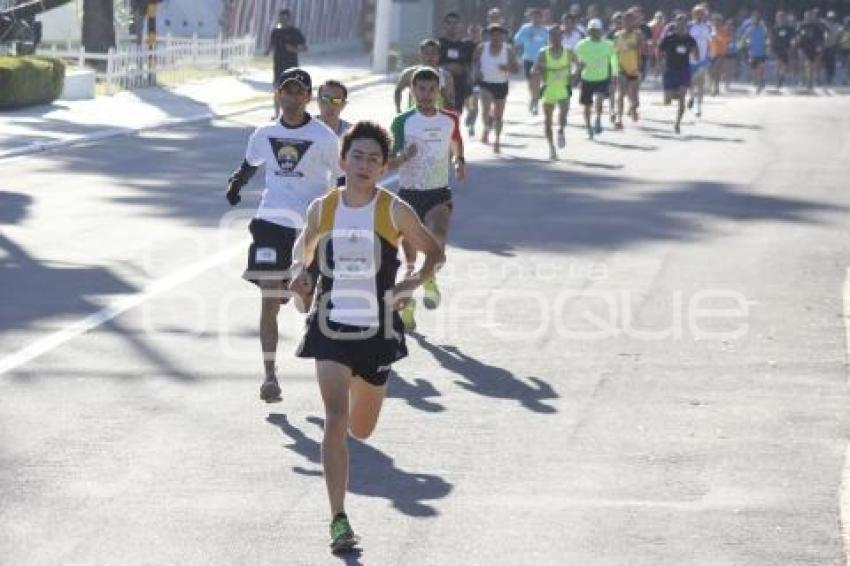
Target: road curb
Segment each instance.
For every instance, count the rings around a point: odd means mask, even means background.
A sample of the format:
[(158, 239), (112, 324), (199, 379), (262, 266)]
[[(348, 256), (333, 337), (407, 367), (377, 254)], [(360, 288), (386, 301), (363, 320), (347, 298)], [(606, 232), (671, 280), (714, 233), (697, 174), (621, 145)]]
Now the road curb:
[[(261, 94), (250, 98), (228, 103), (232, 105), (242, 105), (235, 109), (224, 112), (206, 112), (185, 117), (164, 119), (151, 124), (129, 128), (113, 127), (61, 140), (55, 140), (44, 142), (36, 142), (8, 150), (0, 151), (0, 160), (18, 157), (49, 151), (54, 149), (86, 144), (110, 138), (207, 120), (232, 116), (250, 112), (270, 106), (268, 99), (262, 102), (254, 102)], [(375, 75), (354, 81), (346, 85), (350, 94), (366, 88), (389, 82), (393, 79), (393, 75)]]

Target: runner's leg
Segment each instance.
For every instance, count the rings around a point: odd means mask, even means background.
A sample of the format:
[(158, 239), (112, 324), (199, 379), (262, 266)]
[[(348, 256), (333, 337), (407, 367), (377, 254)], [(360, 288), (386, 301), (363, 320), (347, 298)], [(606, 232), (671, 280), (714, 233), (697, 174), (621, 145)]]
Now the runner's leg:
[(355, 375), (350, 384), (350, 409), (349, 428), (351, 435), (358, 439), (363, 440), (369, 437), (374, 430), (379, 418), (387, 387), (386, 384), (379, 386), (371, 384)]
[(481, 140), (484, 144), (489, 143), (489, 138), (490, 132), (493, 127), (492, 105), (494, 101), (492, 95), (488, 89), (482, 88), (481, 91), (481, 112), (484, 129)]
[(326, 419), (322, 444), (322, 461), (332, 517), (344, 512), (344, 503), (348, 481), (348, 471), (349, 465), (347, 439), (349, 424), (349, 388), (352, 375), (351, 369), (337, 362), (326, 360), (317, 360), (316, 364), (319, 385), (324, 406)]
[(495, 100), (493, 104), (494, 112), (494, 119), (493, 117), (495, 135), (494, 146), (494, 153), (500, 153), (500, 138), (503, 127), (503, 119), (506, 103), (506, 99)]
[(263, 356), (266, 379), (275, 378), (276, 351), (279, 337), (278, 328), (278, 316), (282, 300), (284, 296), (283, 282), (279, 280), (261, 280), (259, 283), (262, 295), (260, 323), (260, 338)]
[(548, 144), (550, 152), (550, 159), (556, 159), (558, 154), (556, 153), (553, 135), (553, 123), (554, 105), (544, 101), (543, 107), (544, 115), (544, 134)]

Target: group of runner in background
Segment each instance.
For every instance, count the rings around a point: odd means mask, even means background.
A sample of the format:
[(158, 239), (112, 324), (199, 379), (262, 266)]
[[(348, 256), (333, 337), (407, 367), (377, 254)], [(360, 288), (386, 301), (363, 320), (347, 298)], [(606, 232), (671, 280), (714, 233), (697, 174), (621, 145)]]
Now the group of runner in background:
[[(479, 138), (499, 153), (503, 114), (511, 74), (522, 69), (529, 90), (529, 112), (536, 115), (543, 107), (546, 133), (552, 159), (566, 144), (564, 129), (574, 88), (579, 90), (588, 138), (602, 134), (602, 117), (606, 102), (612, 128), (622, 129), (624, 116), (639, 121), (640, 87), (648, 79), (660, 81), (668, 104), (678, 101), (674, 131), (679, 134), (686, 107), (701, 117), (705, 95), (715, 96), (732, 89), (732, 81), (748, 81), (757, 95), (772, 81), (778, 89), (794, 86), (810, 91), (819, 85), (847, 84), (850, 77), (850, 16), (841, 21), (835, 12), (812, 8), (800, 14), (782, 10), (770, 15), (754, 10), (731, 16), (711, 11), (708, 5), (700, 3), (685, 11), (647, 15), (639, 5), (602, 17), (593, 4), (583, 13), (577, 5), (557, 19), (549, 8), (529, 8), (526, 12), (527, 21), (517, 31), (510, 30), (500, 8), (489, 9), (484, 26), (476, 23), (465, 25), (458, 13), (446, 14), (444, 35), (423, 41), (421, 65), (438, 66), (447, 95), (441, 102), (444, 107), (466, 115), (464, 122), (470, 136), (474, 136), (479, 115), (483, 128)], [(407, 86), (412, 67), (399, 80), (399, 91)], [(558, 109), (556, 137), (554, 110)]]

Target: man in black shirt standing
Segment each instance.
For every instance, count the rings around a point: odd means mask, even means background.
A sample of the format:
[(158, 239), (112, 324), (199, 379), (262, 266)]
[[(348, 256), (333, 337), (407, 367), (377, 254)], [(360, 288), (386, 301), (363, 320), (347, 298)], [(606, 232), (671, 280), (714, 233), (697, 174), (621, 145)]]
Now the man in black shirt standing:
[[(277, 25), (273, 28), (266, 51), (266, 55), (273, 51), (273, 85), (277, 81), (283, 71), (289, 68), (299, 66), (298, 54), (307, 50), (306, 39), (300, 30), (291, 24), (291, 13), (289, 9), (280, 10)], [(275, 99), (275, 114), (271, 120), (277, 120), (280, 110), (277, 99)]]
[(683, 13), (678, 13), (675, 19), (675, 29), (662, 40), (659, 46), (659, 53), (664, 63), (663, 83), (666, 96), (670, 98), (678, 98), (678, 110), (674, 129), (676, 133), (680, 133), (681, 121), (685, 111), (685, 100), (687, 92), (691, 84), (691, 58), (696, 58), (699, 53), (699, 49), (695, 40), (688, 32), (687, 23), (687, 16)]
[(460, 115), (463, 110), (465, 102), (471, 93), (470, 75), (473, 55), (476, 45), (463, 37), (463, 31), (459, 14), (452, 12), (445, 15), (446, 34), (439, 39), (440, 47), (440, 66), (453, 76), (454, 92), (453, 100), (447, 101), (449, 107)]

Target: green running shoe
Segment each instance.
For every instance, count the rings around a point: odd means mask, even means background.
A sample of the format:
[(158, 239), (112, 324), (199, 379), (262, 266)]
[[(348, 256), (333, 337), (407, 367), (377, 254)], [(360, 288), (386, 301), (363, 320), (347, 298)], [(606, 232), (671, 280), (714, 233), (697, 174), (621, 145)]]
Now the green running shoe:
[(435, 279), (433, 276), (422, 284), (423, 292), (423, 303), (426, 308), (430, 310), (436, 309), (439, 305), (441, 301), (441, 295)]
[(354, 533), (347, 517), (344, 513), (340, 513), (335, 516), (330, 525), (330, 531), (331, 541), (330, 546), (333, 553), (341, 553), (349, 551), (355, 547), (360, 540)]
[(401, 319), (406, 331), (410, 332), (416, 330), (416, 324), (414, 316), (415, 310), (415, 301), (411, 299), (405, 306), (401, 309), (400, 314)]

